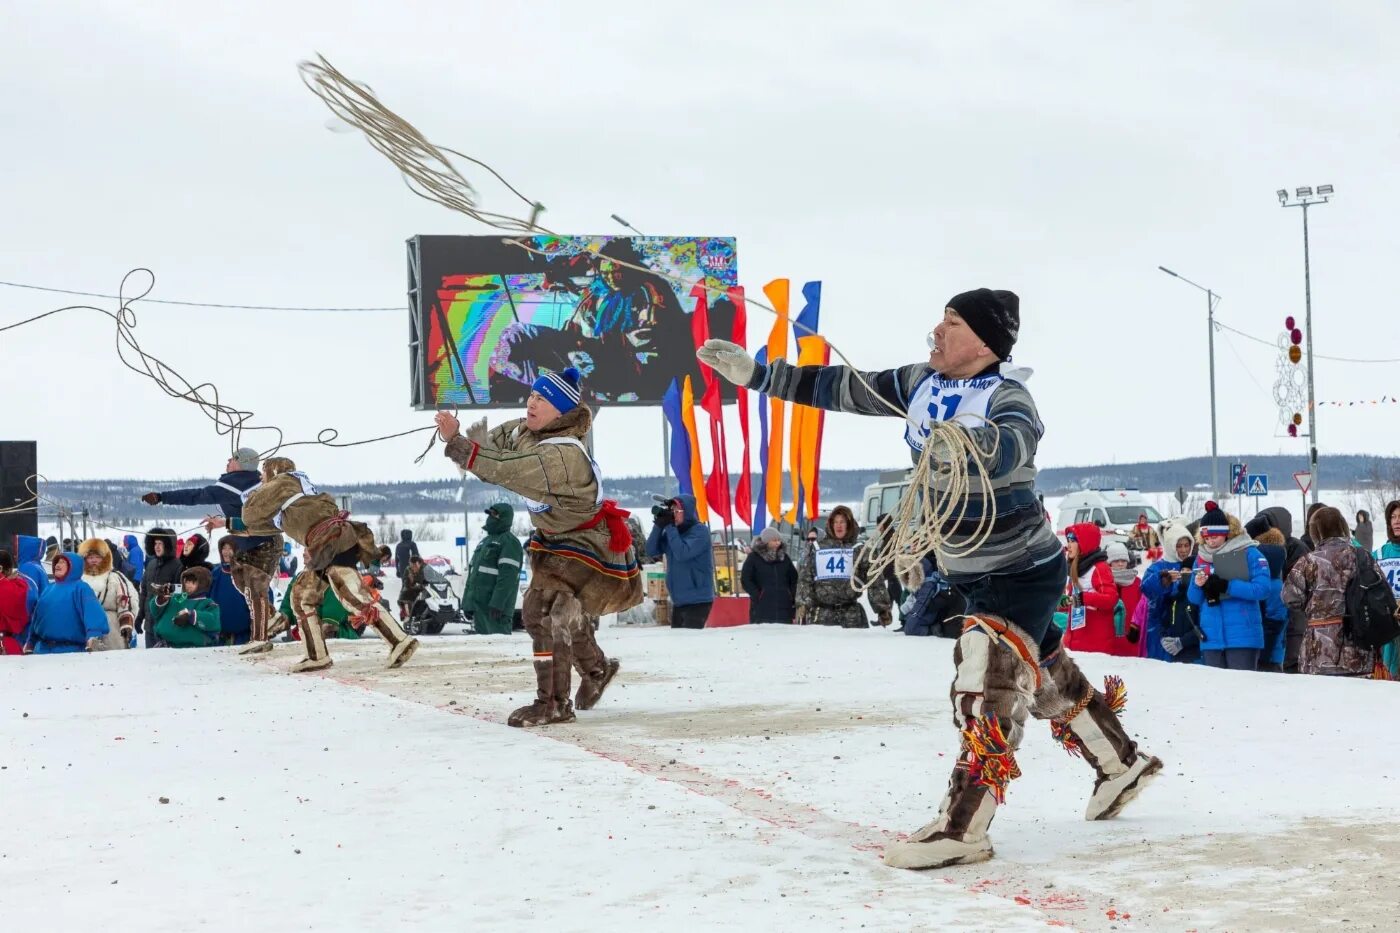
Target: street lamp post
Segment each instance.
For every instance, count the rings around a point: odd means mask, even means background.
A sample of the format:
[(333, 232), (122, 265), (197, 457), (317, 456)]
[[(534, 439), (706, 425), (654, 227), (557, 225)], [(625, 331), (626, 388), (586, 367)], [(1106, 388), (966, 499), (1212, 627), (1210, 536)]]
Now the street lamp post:
[(1192, 281), (1165, 267), (1158, 265), (1160, 270), (1206, 293), (1208, 301), (1208, 343), (1210, 386), (1211, 447), (1211, 479), (1212, 495), (1218, 498), (1220, 494), (1216, 397), (1216, 387), (1214, 341), (1214, 310), (1221, 296), (1211, 290)]
[(1307, 370), (1309, 460), (1312, 503), (1317, 504), (1319, 500), (1320, 484), (1318, 473), (1317, 408), (1315, 398), (1313, 364), (1313, 331), (1311, 315), (1310, 264), (1308, 226), (1308, 209), (1312, 204), (1328, 203), (1335, 193), (1332, 185), (1318, 185), (1316, 191), (1310, 186), (1297, 187), (1291, 200), (1286, 188), (1275, 191), (1282, 207), (1302, 207), (1304, 244), (1305, 274), (1305, 323)]

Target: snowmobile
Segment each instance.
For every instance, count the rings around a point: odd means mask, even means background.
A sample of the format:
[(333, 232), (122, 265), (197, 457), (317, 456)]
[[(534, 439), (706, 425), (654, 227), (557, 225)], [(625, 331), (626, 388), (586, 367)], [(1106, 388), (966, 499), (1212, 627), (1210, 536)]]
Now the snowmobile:
[(425, 564), (422, 590), (416, 598), (402, 626), (409, 635), (439, 635), (447, 623), (467, 624), (468, 620), (460, 608), (458, 598), (448, 580), (434, 568)]

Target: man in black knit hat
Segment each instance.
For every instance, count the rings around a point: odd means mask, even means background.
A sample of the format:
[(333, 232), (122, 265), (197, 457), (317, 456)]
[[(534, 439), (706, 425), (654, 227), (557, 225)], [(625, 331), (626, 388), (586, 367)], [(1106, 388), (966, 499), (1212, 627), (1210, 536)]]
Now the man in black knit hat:
[[(950, 693), (963, 744), (937, 818), (902, 841), (886, 848), (885, 863), (902, 868), (931, 868), (987, 860), (993, 853), (987, 830), (1010, 781), (1021, 774), (1014, 758), (1028, 715), (1050, 721), (1052, 735), (1094, 767), (1097, 779), (1085, 814), (1088, 820), (1112, 819), (1162, 767), (1160, 760), (1139, 751), (1116, 717), (1122, 703), (1121, 680), (1096, 692), (1060, 644), (1060, 632), (1051, 622), (1068, 577), (1066, 559), (1035, 492), (1035, 452), (1044, 429), (1025, 383), (1030, 371), (1007, 366), (1019, 333), (1019, 300), (1013, 292), (981, 288), (953, 296), (928, 339), (929, 359), (895, 369), (858, 373), (845, 366), (793, 366), (781, 359), (761, 368), (741, 347), (723, 340), (708, 340), (697, 356), (730, 381), (775, 397), (827, 410), (896, 417), (908, 410), (904, 436), (916, 463), (930, 437), (932, 422), (956, 423), (982, 454), (967, 465), (974, 475), (985, 472), (993, 501), (988, 502), (979, 480), (968, 491), (947, 488), (946, 471), (935, 471), (924, 494), (943, 500), (954, 494), (964, 498), (942, 530), (946, 548), (935, 557), (947, 580), (967, 602), (967, 622), (955, 649), (956, 674)], [(952, 452), (935, 449), (936, 460), (946, 460)]]

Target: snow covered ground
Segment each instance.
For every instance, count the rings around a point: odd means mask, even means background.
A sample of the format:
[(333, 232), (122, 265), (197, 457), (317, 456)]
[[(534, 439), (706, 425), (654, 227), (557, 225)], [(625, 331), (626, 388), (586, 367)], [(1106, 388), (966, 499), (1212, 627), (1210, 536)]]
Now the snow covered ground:
[(992, 828), (998, 857), (988, 864), (922, 874), (885, 869), (879, 849), (933, 814), (957, 744), (946, 707), (952, 642), (868, 631), (752, 627), (699, 631), (603, 628), (600, 642), (623, 661), (622, 675), (599, 707), (572, 725), (523, 732), (502, 725), (506, 712), (530, 699), (534, 685), (525, 636), (431, 638), (405, 669), (385, 672), (382, 642), (331, 643), (337, 665), (324, 675), (287, 675), (297, 645), (254, 663), (226, 651), (152, 651), (0, 660), (0, 881), (7, 893), (3, 926), (16, 930), (363, 929), (622, 930), (643, 929), (1128, 930), (1393, 928), (1392, 876), (1400, 869), (1400, 747), (1375, 728), (1400, 714), (1400, 686), (1248, 674), (1098, 657), (1082, 659), (1091, 679), (1118, 670), (1129, 684), (1128, 728), (1168, 764), (1164, 775), (1114, 823), (1082, 820), (1093, 772), (1052, 745), (1044, 725), (1032, 723), (1020, 759), (1023, 770)]

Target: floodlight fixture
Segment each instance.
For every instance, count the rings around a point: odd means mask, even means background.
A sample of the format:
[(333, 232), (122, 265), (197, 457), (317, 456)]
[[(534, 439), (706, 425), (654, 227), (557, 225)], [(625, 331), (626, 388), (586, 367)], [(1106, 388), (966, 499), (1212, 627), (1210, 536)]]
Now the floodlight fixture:
[(1286, 189), (1278, 189), (1276, 193), (1279, 200), (1280, 204), (1286, 204), (1288, 197), (1288, 193)]
[(1317, 196), (1332, 196), (1334, 192), (1333, 186), (1329, 184), (1330, 185), (1319, 185), (1316, 190)]
[(1295, 192), (1296, 197), (1300, 198), (1311, 197), (1313, 194), (1313, 190), (1311, 186), (1304, 186), (1302, 187), (1298, 187)]

